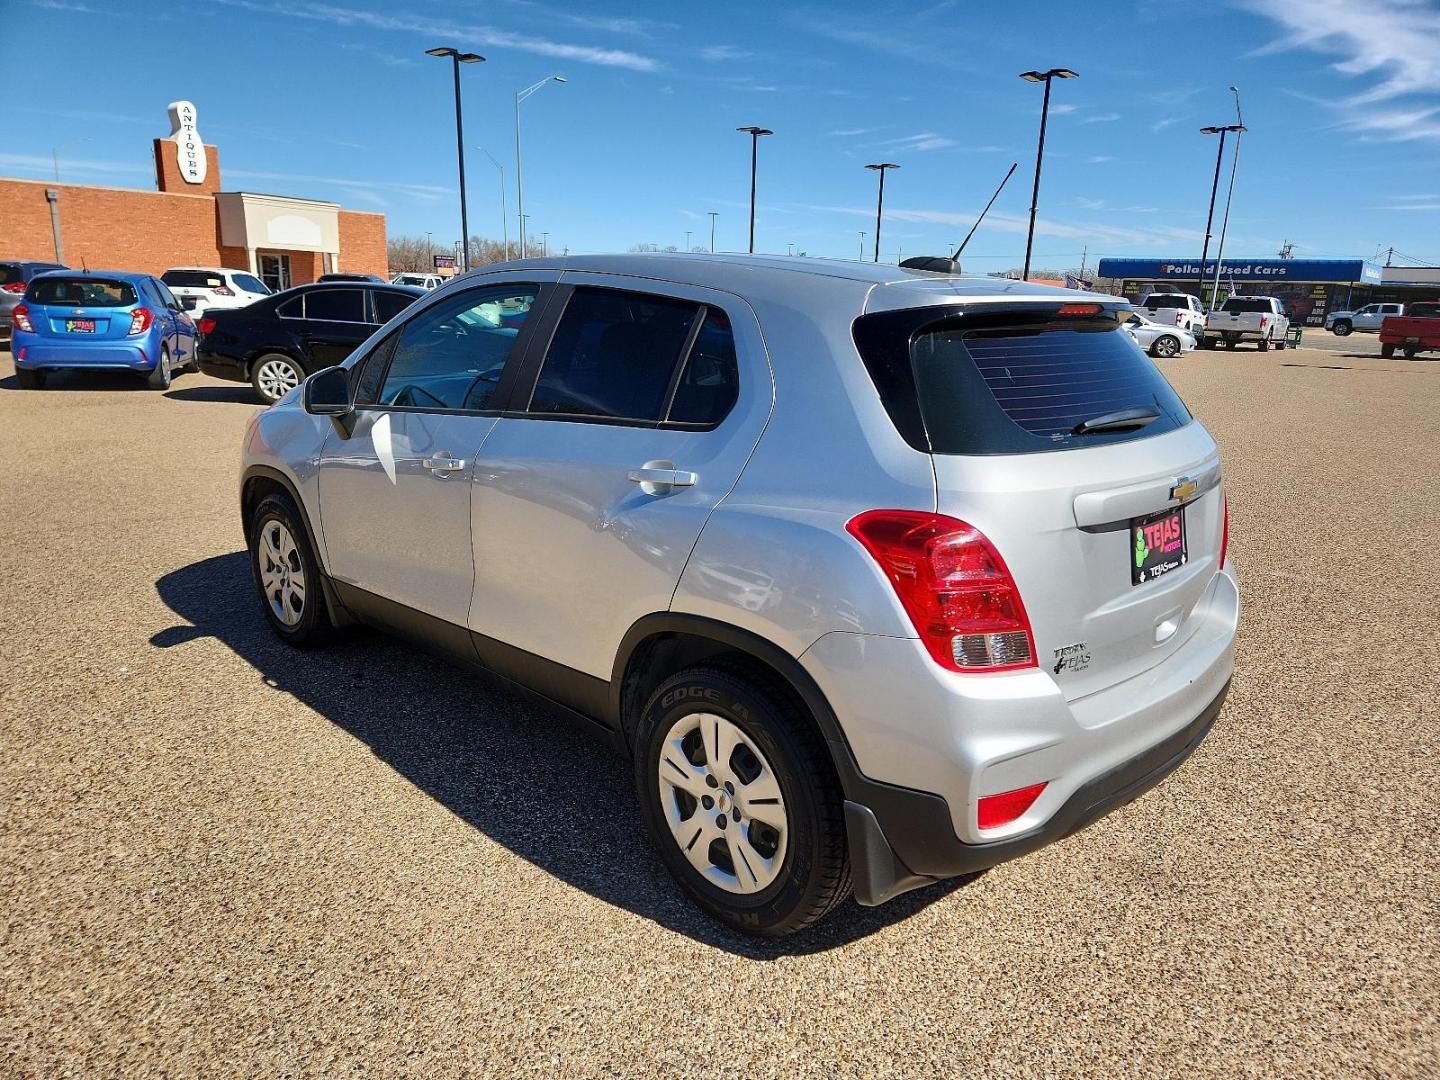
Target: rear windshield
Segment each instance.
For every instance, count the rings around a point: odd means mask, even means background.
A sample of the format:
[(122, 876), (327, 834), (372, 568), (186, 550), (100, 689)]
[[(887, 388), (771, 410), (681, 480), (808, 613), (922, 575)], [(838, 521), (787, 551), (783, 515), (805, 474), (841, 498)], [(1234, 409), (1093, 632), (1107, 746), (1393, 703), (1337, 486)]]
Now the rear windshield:
[(1222, 307), (1223, 312), (1231, 312), (1248, 313), (1252, 312), (1273, 313), (1275, 309), (1269, 300), (1256, 298), (1233, 298), (1226, 301)]
[(1191, 297), (1187, 294), (1153, 294), (1144, 301), (1143, 306), (1162, 308), (1189, 308)]
[(87, 277), (47, 276), (34, 279), (29, 285), (26, 296), (30, 302), (45, 305), (77, 306), (98, 308), (131, 306), (137, 302), (136, 294), (131, 284), (120, 281)]
[(1417, 303), (1411, 305), (1409, 309), (1409, 316), (1417, 318), (1435, 318), (1440, 317), (1440, 303)]
[(161, 275), (161, 279), (166, 285), (173, 287), (215, 289), (225, 285), (225, 281), (223, 275), (217, 273), (197, 270), (171, 270)]
[[(942, 454), (1013, 454), (1103, 445), (1161, 434), (1188, 424), (1191, 415), (1153, 363), (1120, 327), (1122, 312), (1074, 320), (1012, 310), (934, 320), (933, 312), (892, 312), (863, 317), (854, 325), (857, 344), (897, 430), (916, 448)], [(1155, 417), (1082, 432), (1081, 425), (1134, 409)]]
[(0, 286), (17, 282), (24, 280), (21, 269), (18, 265), (12, 264), (0, 263)]

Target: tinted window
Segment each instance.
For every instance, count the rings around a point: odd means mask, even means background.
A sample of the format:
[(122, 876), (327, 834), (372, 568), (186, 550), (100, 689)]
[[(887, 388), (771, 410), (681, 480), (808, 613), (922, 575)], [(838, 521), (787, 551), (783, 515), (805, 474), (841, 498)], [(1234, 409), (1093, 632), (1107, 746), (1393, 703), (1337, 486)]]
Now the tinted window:
[(1258, 299), (1232, 298), (1224, 303), (1222, 310), (1226, 312), (1239, 313), (1249, 313), (1253, 312), (1268, 313), (1273, 313), (1274, 309), (1269, 299)]
[(21, 269), (17, 264), (4, 263), (0, 263), (0, 286), (23, 281), (24, 277)]
[(249, 274), (238, 273), (231, 276), (234, 282), (240, 289), (247, 292), (268, 295), (271, 291), (266, 285), (257, 278)]
[(297, 295), (277, 305), (276, 314), (281, 317), (299, 319), (304, 318), (304, 295)]
[(1409, 313), (1410, 317), (1415, 318), (1435, 318), (1440, 317), (1440, 303), (1416, 303), (1411, 306)]
[(514, 285), (474, 289), (458, 294), (422, 313), (402, 326), (378, 399), (378, 404), (433, 409), (474, 410), (489, 408), (505, 366), (538, 293), (535, 285)]
[[(1090, 318), (1057, 320), (1040, 314), (984, 313), (933, 321), (933, 314), (912, 311), (878, 314), (856, 321), (856, 342), (895, 426), (912, 446), (944, 454), (1005, 454), (1099, 445), (1168, 432), (1189, 422), (1189, 412), (1147, 356), (1118, 325), (1114, 313)], [(1078, 424), (1133, 407), (1149, 409), (1159, 417), (1144, 426), (1075, 434)]]
[(305, 319), (314, 320), (356, 322), (365, 322), (364, 292), (360, 289), (337, 288), (333, 289), (317, 289), (305, 294)]
[(710, 307), (695, 341), (675, 392), (672, 405), (667, 417), (668, 421), (712, 425), (718, 423), (732, 408), (738, 396), (738, 370), (733, 336), (728, 318), (722, 311)]
[(223, 275), (213, 272), (194, 270), (171, 270), (160, 276), (163, 282), (172, 287), (215, 289), (226, 285)]
[(137, 303), (136, 291), (129, 283), (113, 280), (64, 276), (33, 279), (27, 290), (27, 298), (31, 303), (91, 307), (123, 307)]
[(376, 316), (376, 321), (382, 324), (388, 322), (409, 306), (416, 298), (408, 294), (378, 290), (373, 293)]
[(530, 402), (530, 412), (620, 418), (654, 422), (660, 420), (671, 381), (699, 309), (694, 303), (616, 290), (577, 287), (570, 299), (546, 357)]
[(1162, 308), (1189, 308), (1191, 297), (1187, 294), (1153, 294), (1144, 302), (1144, 306)]

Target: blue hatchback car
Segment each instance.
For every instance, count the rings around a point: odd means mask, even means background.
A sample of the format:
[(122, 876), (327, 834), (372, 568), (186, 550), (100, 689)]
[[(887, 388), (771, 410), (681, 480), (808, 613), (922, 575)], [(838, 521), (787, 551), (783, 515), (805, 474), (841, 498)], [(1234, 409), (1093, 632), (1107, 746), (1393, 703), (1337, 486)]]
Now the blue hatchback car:
[(38, 389), (44, 386), (46, 372), (62, 369), (124, 369), (145, 375), (151, 389), (168, 389), (175, 371), (196, 368), (196, 325), (167, 286), (157, 278), (143, 273), (104, 271), (61, 271), (39, 275), (30, 281), (21, 303), (13, 310), (12, 354), (21, 388)]

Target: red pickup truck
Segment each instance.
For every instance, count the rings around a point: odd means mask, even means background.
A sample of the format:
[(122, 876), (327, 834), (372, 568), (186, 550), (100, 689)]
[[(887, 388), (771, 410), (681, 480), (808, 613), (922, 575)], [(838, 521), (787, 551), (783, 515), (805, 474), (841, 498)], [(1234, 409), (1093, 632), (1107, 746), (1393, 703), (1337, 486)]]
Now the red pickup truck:
[(1440, 302), (1422, 302), (1408, 305), (1407, 312), (1404, 316), (1387, 316), (1382, 322), (1379, 334), (1382, 357), (1392, 357), (1398, 351), (1408, 358), (1425, 351), (1440, 351)]

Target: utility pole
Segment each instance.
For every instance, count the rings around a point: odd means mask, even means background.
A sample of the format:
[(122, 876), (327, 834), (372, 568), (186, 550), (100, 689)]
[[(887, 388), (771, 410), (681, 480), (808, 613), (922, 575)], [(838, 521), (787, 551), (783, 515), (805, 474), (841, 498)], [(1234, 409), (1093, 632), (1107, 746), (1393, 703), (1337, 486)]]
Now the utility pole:
[(1088, 260), (1088, 244), (1082, 248), (1082, 262), (1079, 276), (1083, 285), (1083, 283)]
[(1395, 248), (1394, 250), (1393, 246), (1388, 249), (1385, 265), (1386, 267), (1390, 267), (1392, 265), (1392, 261)]
[(715, 235), (716, 219), (719, 212), (709, 212), (708, 215), (711, 219), (710, 226), (710, 253), (714, 253), (715, 249)]
[(691, 240), (692, 230), (686, 230), (685, 235), (685, 242), (684, 251), (689, 254), (691, 247)]
[(867, 232), (863, 230), (859, 230), (859, 257), (862, 262), (864, 258), (865, 237), (867, 236)]

